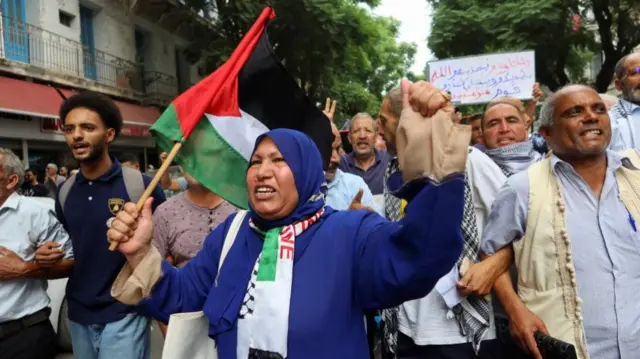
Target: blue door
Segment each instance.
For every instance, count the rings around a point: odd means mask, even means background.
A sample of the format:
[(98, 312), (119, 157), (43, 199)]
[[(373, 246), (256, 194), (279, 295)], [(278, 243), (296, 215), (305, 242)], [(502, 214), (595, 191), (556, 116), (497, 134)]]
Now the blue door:
[(83, 54), (84, 74), (87, 79), (97, 80), (96, 61), (96, 55), (94, 43), (93, 20), (93, 11), (87, 7), (80, 6), (81, 41), (83, 49)]
[(26, 23), (25, 7), (24, 0), (2, 0), (3, 21), (4, 55), (7, 59), (27, 63), (29, 62), (29, 50), (28, 31)]

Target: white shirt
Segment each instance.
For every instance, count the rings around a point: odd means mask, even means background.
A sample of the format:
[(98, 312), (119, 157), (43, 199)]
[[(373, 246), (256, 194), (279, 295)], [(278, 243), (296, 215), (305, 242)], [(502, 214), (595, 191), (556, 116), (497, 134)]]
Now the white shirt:
[(625, 100), (621, 99), (612, 107), (609, 113), (611, 124), (612, 135), (609, 149), (616, 152), (631, 148), (640, 149), (640, 106)]
[[(415, 344), (420, 346), (431, 345), (449, 345), (467, 343), (467, 338), (461, 335), (459, 326), (444, 298), (437, 290), (434, 290), (424, 298), (407, 302), (400, 306), (398, 318), (398, 327), (400, 332), (412, 338)], [(479, 150), (472, 147), (467, 159), (467, 175), (472, 194), (477, 222), (478, 234), (480, 239), (493, 202), (499, 190), (507, 179), (497, 165), (487, 156)], [(457, 293), (455, 289), (455, 281), (450, 276), (457, 276), (457, 269), (453, 271), (439, 281), (438, 285), (453, 285), (453, 293)], [(490, 329), (484, 340), (496, 339), (495, 329), (492, 316)]]
[(361, 188), (363, 191), (363, 195), (361, 203), (365, 206), (371, 207), (378, 213), (382, 214), (382, 208), (375, 202), (374, 197), (365, 181), (359, 176), (344, 172), (337, 168), (335, 175), (332, 181), (328, 183), (328, 188), (325, 202), (329, 206), (336, 210), (347, 210)]
[[(48, 240), (61, 244), (66, 260), (73, 257), (71, 242), (67, 233), (57, 219), (54, 212), (32, 198), (26, 197), (13, 193), (0, 207), (0, 245), (14, 252), (27, 262), (34, 262), (36, 249)], [(48, 306), (50, 301), (46, 292), (47, 286), (47, 279), (40, 279), (31, 278), (27, 279), (0, 280), (0, 323), (21, 318), (34, 313)]]

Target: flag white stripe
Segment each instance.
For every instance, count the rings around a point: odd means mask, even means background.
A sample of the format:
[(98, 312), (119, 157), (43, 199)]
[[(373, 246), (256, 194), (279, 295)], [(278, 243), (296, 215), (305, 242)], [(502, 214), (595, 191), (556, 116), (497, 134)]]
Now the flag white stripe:
[(249, 114), (241, 110), (242, 117), (228, 116), (216, 116), (209, 114), (204, 114), (211, 124), (221, 137), (248, 161), (251, 155), (257, 137), (269, 131), (265, 125)]

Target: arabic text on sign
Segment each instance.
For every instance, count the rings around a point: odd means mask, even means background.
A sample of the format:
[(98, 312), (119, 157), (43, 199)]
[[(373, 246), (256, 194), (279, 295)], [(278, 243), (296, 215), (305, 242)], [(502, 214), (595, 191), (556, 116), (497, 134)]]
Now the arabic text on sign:
[(429, 64), (430, 71), (429, 76), (430, 82), (445, 91), (449, 91), (452, 95), (454, 102), (463, 104), (488, 102), (497, 97), (507, 96), (526, 99), (531, 97), (532, 88), (535, 81), (535, 68), (534, 55), (533, 51), (515, 53), (483, 55), (479, 56), (438, 61)]

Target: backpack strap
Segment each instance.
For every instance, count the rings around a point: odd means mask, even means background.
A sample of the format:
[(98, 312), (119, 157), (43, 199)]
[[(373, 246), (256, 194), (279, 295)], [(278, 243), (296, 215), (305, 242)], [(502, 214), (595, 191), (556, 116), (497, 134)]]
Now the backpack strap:
[(143, 177), (140, 171), (122, 166), (122, 173), (125, 186), (128, 195), (131, 202), (137, 203), (142, 196), (144, 192), (145, 188)]
[(74, 176), (69, 177), (62, 185), (58, 194), (58, 198), (61, 208), (63, 215), (66, 201), (70, 190), (75, 182), (76, 178), (76, 175), (72, 175)]
[[(137, 170), (125, 167), (122, 167), (122, 171), (125, 187), (128, 195), (131, 202), (137, 203), (144, 193), (145, 187), (143, 177), (141, 172)], [(73, 175), (63, 183), (58, 194), (58, 198), (63, 214), (64, 214), (65, 203), (71, 189), (76, 179), (76, 175)]]
[(220, 272), (222, 266), (228, 252), (232, 246), (237, 236), (237, 235), (247, 213), (247, 211), (243, 210), (242, 211), (238, 211), (234, 218), (226, 235), (224, 241), (220, 256), (218, 267), (218, 272), (215, 279), (215, 284), (217, 287), (217, 282)]

